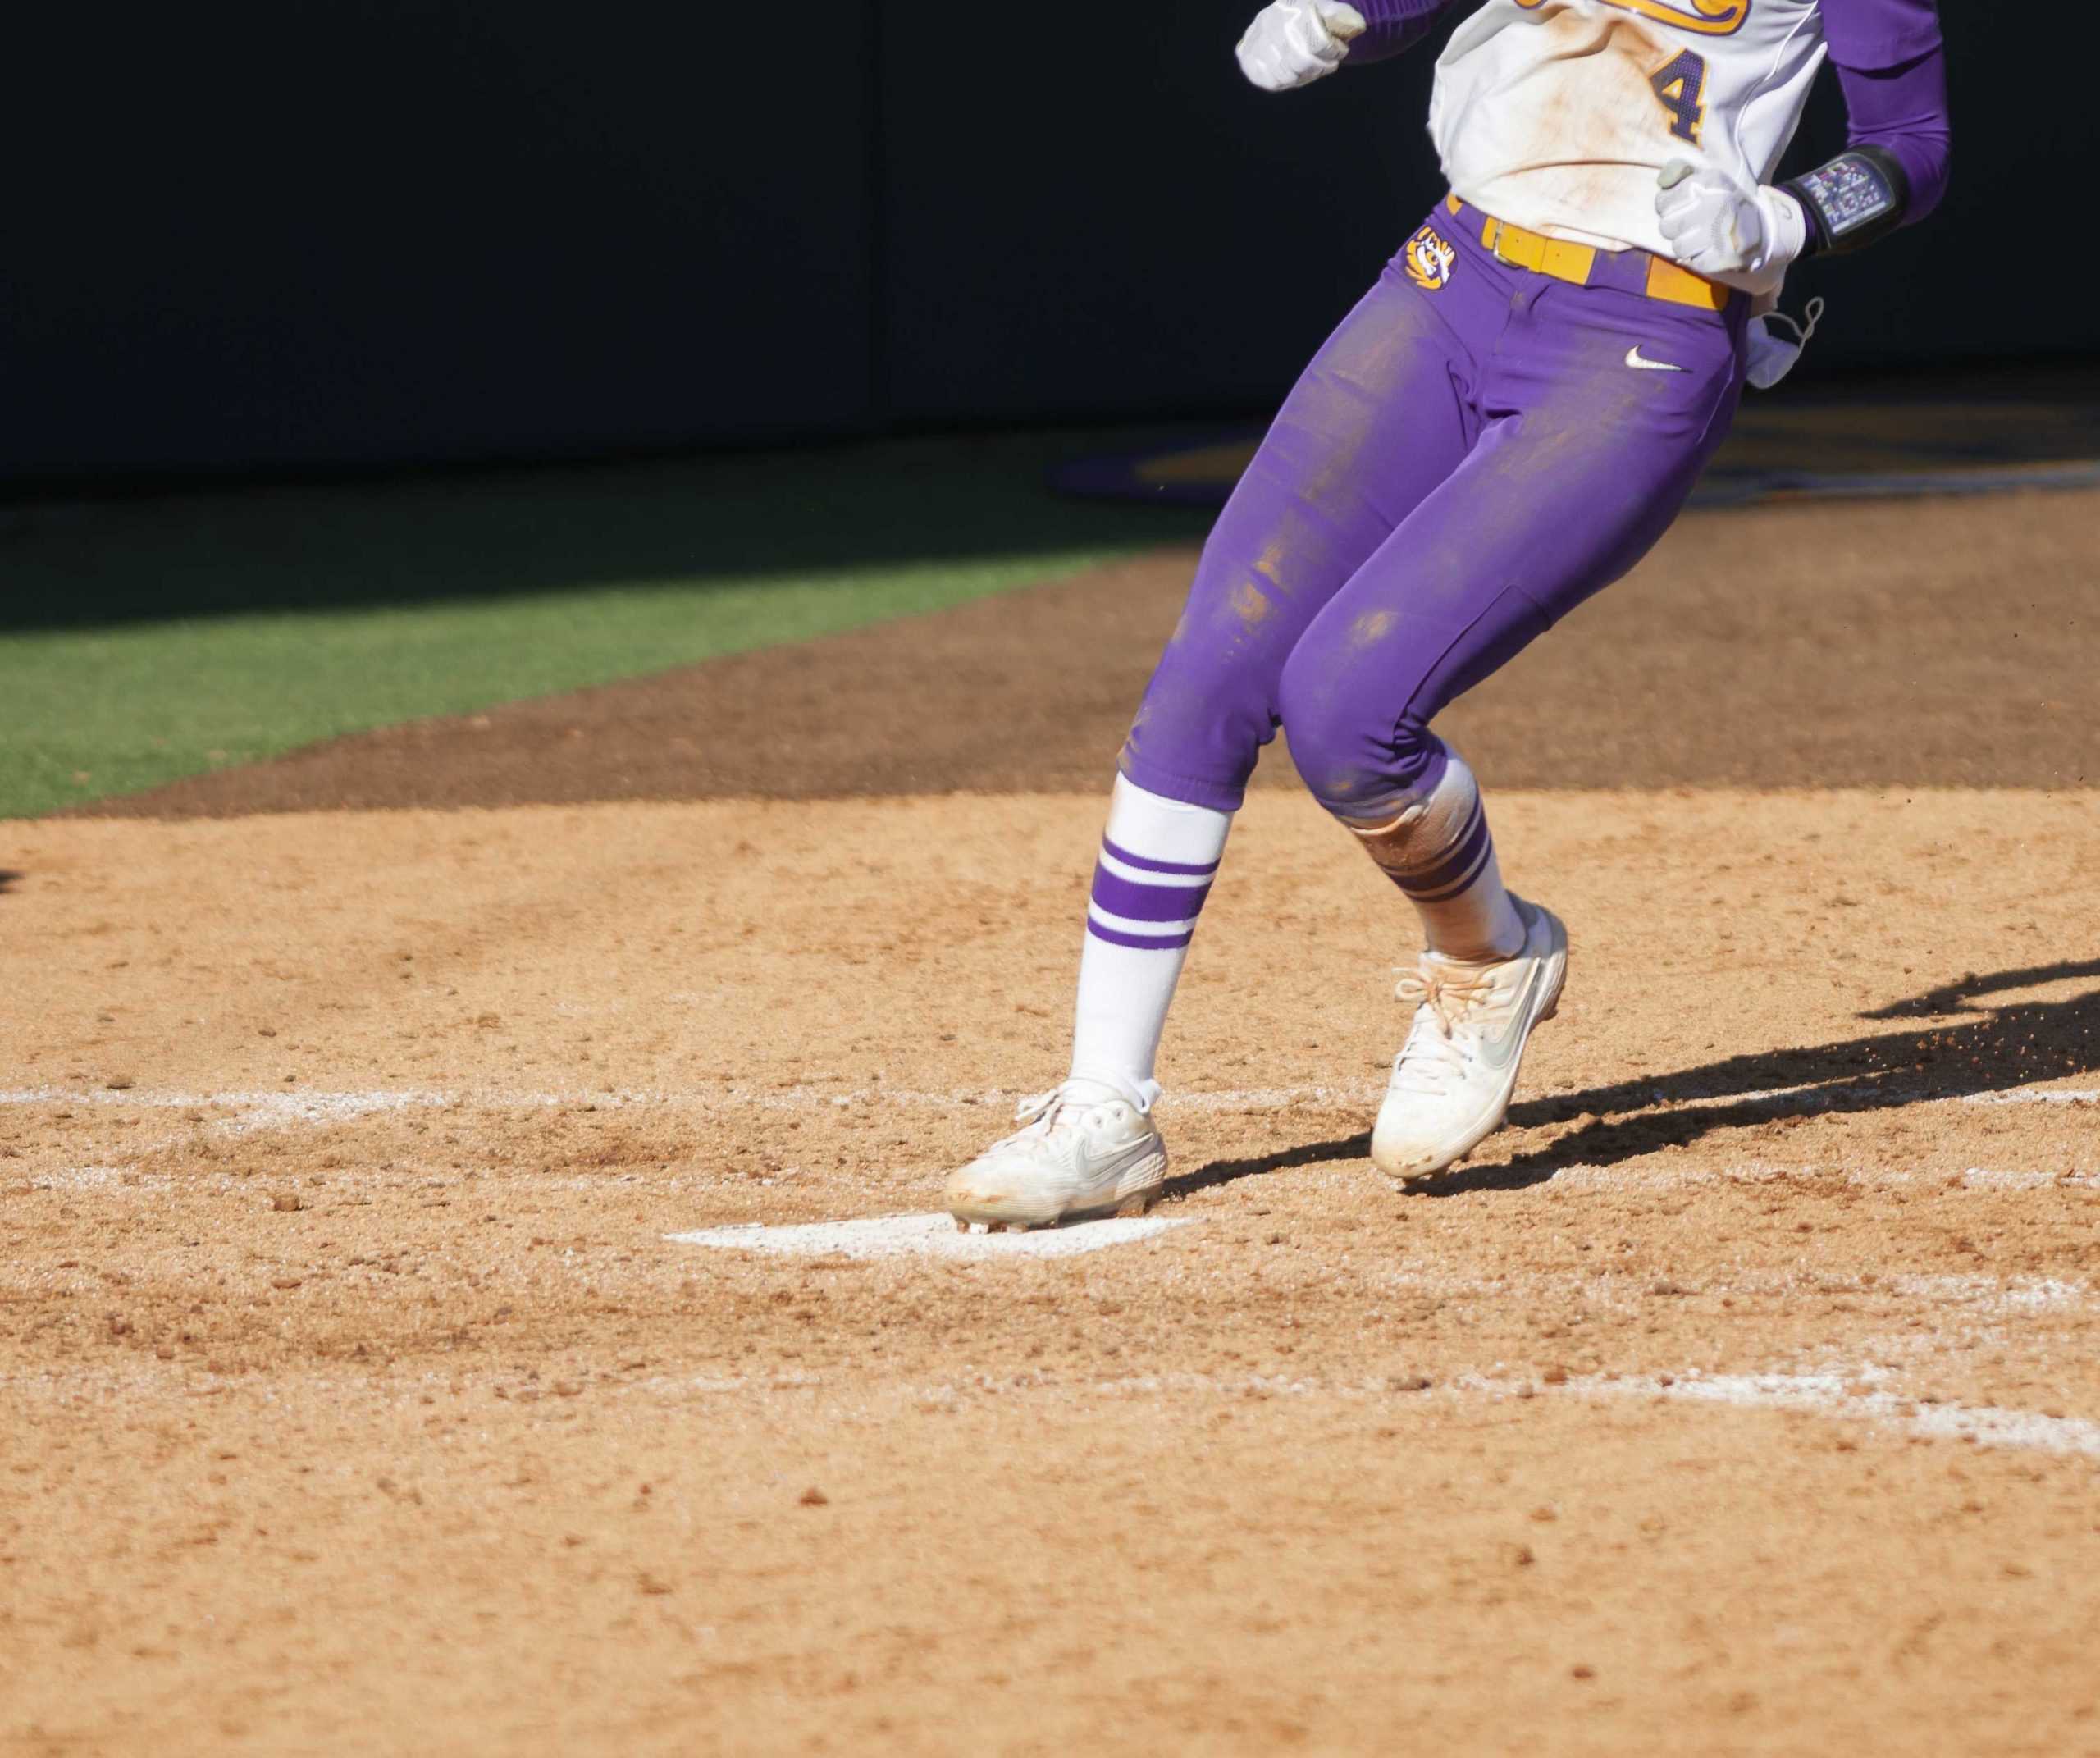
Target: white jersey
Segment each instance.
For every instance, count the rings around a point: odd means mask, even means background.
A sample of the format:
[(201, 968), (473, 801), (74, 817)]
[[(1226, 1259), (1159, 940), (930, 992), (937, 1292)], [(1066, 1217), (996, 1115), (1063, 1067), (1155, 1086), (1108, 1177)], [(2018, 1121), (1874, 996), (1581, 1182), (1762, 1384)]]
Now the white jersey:
[(1658, 171), (1675, 158), (1730, 166), (1757, 183), (1768, 183), (1793, 135), (1826, 49), (1817, 0), (1491, 0), (1459, 26), (1438, 63), (1429, 126), (1451, 189), (1463, 199), (1514, 226), (1610, 250), (1634, 247), (1668, 256), (1655, 208)]

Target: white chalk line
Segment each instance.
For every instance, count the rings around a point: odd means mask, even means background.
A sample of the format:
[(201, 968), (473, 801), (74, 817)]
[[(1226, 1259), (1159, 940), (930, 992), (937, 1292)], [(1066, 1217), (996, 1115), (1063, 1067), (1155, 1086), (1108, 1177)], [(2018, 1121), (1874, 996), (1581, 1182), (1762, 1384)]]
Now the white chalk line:
[[(1323, 1399), (1403, 1410), (1424, 1400), (1454, 1402), (1573, 1400), (1592, 1404), (1640, 1400), (1712, 1410), (1793, 1412), (1831, 1421), (1855, 1422), (1891, 1436), (2100, 1462), (2100, 1421), (1996, 1405), (1962, 1404), (1907, 1392), (1887, 1366), (1863, 1363), (1789, 1372), (1578, 1376), (1555, 1384), (1495, 1371), (1464, 1374), (1427, 1386), (1383, 1376), (1341, 1381), (1281, 1374), (1221, 1375), (1172, 1371), (1094, 1381), (1048, 1371), (1002, 1375), (966, 1372), (950, 1381), (879, 1387), (885, 1397), (927, 1409), (954, 1407), (970, 1396), (1039, 1395), (1073, 1401), (1193, 1396), (1234, 1400)], [(234, 1377), (171, 1363), (108, 1372), (77, 1366), (0, 1375), (0, 1390), (84, 1410), (174, 1386), (189, 1391), (275, 1398), (276, 1376)], [(861, 1372), (839, 1375), (777, 1371), (754, 1374), (652, 1376), (598, 1389), (600, 1392), (654, 1397), (845, 1395), (864, 1411), (875, 1388)], [(349, 1400), (371, 1395), (370, 1380), (337, 1382), (325, 1377), (314, 1383)], [(450, 1381), (450, 1374), (408, 1376), (400, 1397)]]
[[(2100, 1422), (2000, 1407), (1936, 1401), (1891, 1389), (1891, 1371), (1875, 1363), (1816, 1372), (1720, 1375), (1697, 1372), (1643, 1376), (1580, 1376), (1554, 1385), (1481, 1375), (1465, 1375), (1448, 1388), (1459, 1395), (1511, 1398), (1559, 1396), (1596, 1400), (1636, 1398), (1743, 1409), (1796, 1411), (1833, 1419), (1862, 1422), (1898, 1434), (2100, 1459)], [(1391, 1396), (1390, 1384), (1372, 1381), (1346, 1388), (1276, 1376), (1225, 1381), (1207, 1376), (1166, 1374), (1116, 1381), (1089, 1389), (1126, 1395), (1194, 1390), (1239, 1396), (1292, 1396), (1340, 1391), (1372, 1396)]]
[(1867, 1296), (1884, 1287), (1900, 1297), (1921, 1299), (1933, 1303), (1978, 1306), (2006, 1315), (2036, 1315), (2078, 1311), (2091, 1305), (2090, 1290), (2083, 1283), (2055, 1278), (1942, 1275), (1891, 1276), (1869, 1288), (1862, 1284), (1858, 1291)]
[[(130, 1089), (66, 1089), (48, 1088), (0, 1091), (0, 1106), (167, 1109), (237, 1113), (233, 1116), (207, 1116), (202, 1121), (240, 1132), (303, 1124), (328, 1124), (353, 1121), (377, 1113), (422, 1108), (464, 1108), (482, 1102), (456, 1094), (428, 1090), (310, 1091), (258, 1090), (203, 1094), (180, 1091), (143, 1091)], [(550, 1095), (532, 1097), (520, 1095), (513, 1103), (550, 1105), (565, 1103)]]
[(1851, 1372), (1704, 1376), (1592, 1378), (1569, 1381), (1565, 1389), (1592, 1398), (1637, 1396), (1749, 1409), (1792, 1410), (1833, 1418), (1865, 1422), (1924, 1439), (1967, 1441), (1996, 1448), (2026, 1449), (2100, 1459), (2100, 1422), (2002, 1408), (1927, 1401), (1879, 1387), (1883, 1371), (1864, 1367)]
[[(1007, 1110), (1029, 1095), (1016, 1089), (928, 1090), (882, 1086), (837, 1089), (798, 1085), (772, 1089), (733, 1087), (678, 1092), (626, 1089), (568, 1092), (407, 1089), (362, 1091), (146, 1091), (132, 1089), (37, 1089), (0, 1090), (0, 1106), (174, 1109), (239, 1112), (238, 1118), (211, 1120), (255, 1128), (353, 1121), (369, 1115), (407, 1110), (600, 1110), (626, 1109), (821, 1111), (878, 1105), (897, 1108)], [(1374, 1106), (1383, 1088), (1366, 1085), (1358, 1089), (1310, 1086), (1191, 1093), (1166, 1097), (1162, 1108), (1183, 1112), (1280, 1109), (1309, 1105)]]
[[(1993, 1405), (1972, 1405), (1904, 1392), (1890, 1369), (1874, 1363), (1810, 1371), (1717, 1375), (1693, 1370), (1678, 1374), (1578, 1376), (1557, 1383), (1472, 1372), (1426, 1389), (1428, 1395), (1463, 1400), (1572, 1400), (1598, 1403), (1634, 1400), (1746, 1412), (1794, 1412), (1834, 1421), (1857, 1422), (1892, 1435), (2100, 1461), (2100, 1422)], [(1102, 1381), (1074, 1379), (1062, 1374), (969, 1375), (952, 1381), (899, 1388), (902, 1395), (923, 1407), (953, 1405), (971, 1394), (1023, 1395), (1036, 1391), (1072, 1398), (1144, 1399), (1180, 1395), (1244, 1400), (1333, 1398), (1351, 1402), (1407, 1402), (1426, 1395), (1416, 1381), (1398, 1386), (1386, 1377), (1340, 1381), (1285, 1375), (1221, 1376), (1194, 1372), (1167, 1372)], [(657, 1382), (655, 1389), (675, 1394), (822, 1393), (829, 1383), (823, 1376), (717, 1376)], [(856, 1396), (865, 1394), (865, 1381), (849, 1387)]]
[[(248, 1129), (342, 1122), (375, 1114), (414, 1109), (500, 1110), (641, 1108), (810, 1111), (870, 1106), (944, 1110), (1011, 1106), (1027, 1095), (1018, 1089), (920, 1089), (879, 1084), (838, 1090), (799, 1084), (773, 1089), (729, 1086), (710, 1090), (568, 1092), (433, 1089), (187, 1091), (44, 1088), (0, 1090), (0, 1107), (97, 1107), (237, 1112), (231, 1121)], [(1162, 1112), (1199, 1113), (1326, 1107), (1358, 1109), (1376, 1105), (1385, 1089), (1368, 1083), (1346, 1086), (1312, 1084), (1173, 1093), (1161, 1099)], [(1597, 1114), (1609, 1121), (1654, 1112), (1769, 1103), (1815, 1096), (1820, 1088), (1801, 1087), (1672, 1097), (1658, 1090), (1649, 1104)], [(2076, 1106), (2100, 1104), (2100, 1089), (2022, 1089), (1915, 1099), (1918, 1105)], [(1539, 1094), (1526, 1102), (1536, 1104), (1568, 1095)]]
[(1021, 1232), (961, 1232), (948, 1213), (934, 1212), (838, 1221), (788, 1225), (746, 1224), (668, 1235), (669, 1241), (682, 1244), (797, 1257), (844, 1257), (860, 1260), (910, 1255), (943, 1259), (1053, 1258), (1080, 1255), (1144, 1240), (1191, 1224), (1193, 1217), (1149, 1217), (1110, 1219), (1064, 1227)]
[[(579, 1114), (626, 1110), (729, 1114), (741, 1108), (805, 1113), (874, 1107), (984, 1110), (991, 1122), (1021, 1095), (1002, 1089), (928, 1090), (874, 1085), (838, 1091), (801, 1084), (771, 1090), (732, 1086), (682, 1091), (614, 1090), (592, 1092), (427, 1089), (189, 1091), (46, 1087), (0, 1090), (0, 1107), (192, 1112), (192, 1126), (219, 1137), (240, 1137), (274, 1130), (347, 1126), (374, 1116), (413, 1112), (565, 1112)], [(1570, 1162), (1556, 1169), (1552, 1183), (1562, 1190), (1637, 1191), (1831, 1177), (1865, 1187), (1958, 1185), (1974, 1189), (2100, 1188), (2100, 1172), (1972, 1167), (1956, 1172), (1741, 1162), (1717, 1168)], [(1171, 1094), (1160, 1103), (1163, 1114), (1229, 1114), (1326, 1109), (1368, 1115), (1383, 1089), (1309, 1085)], [(1914, 1102), (1922, 1105), (2061, 1106), (2100, 1103), (2100, 1089), (2017, 1089)], [(85, 1190), (143, 1185), (130, 1167), (98, 1163), (29, 1175), (31, 1188)], [(1702, 1103), (1737, 1104), (1796, 1097), (1814, 1089), (1784, 1089), (1761, 1094), (1732, 1094)], [(134, 1166), (145, 1156), (180, 1146), (183, 1137), (164, 1135), (130, 1143)], [(1659, 1098), (1664, 1108), (1696, 1108), (1701, 1102)], [(1621, 1121), (1644, 1114), (1630, 1108), (1610, 1115)]]

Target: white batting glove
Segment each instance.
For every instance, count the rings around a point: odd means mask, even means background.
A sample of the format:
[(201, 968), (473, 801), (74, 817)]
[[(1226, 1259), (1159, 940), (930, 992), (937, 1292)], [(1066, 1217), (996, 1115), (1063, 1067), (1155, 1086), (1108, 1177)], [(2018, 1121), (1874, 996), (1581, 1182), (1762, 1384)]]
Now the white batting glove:
[(1788, 267), (1807, 249), (1807, 217), (1794, 197), (1773, 186), (1760, 186), (1727, 168), (1675, 159), (1659, 173), (1655, 205), (1661, 231), (1678, 262), (1701, 274), (1758, 295), (1778, 291)]
[(1367, 27), (1363, 16), (1342, 0), (1276, 0), (1257, 15), (1237, 46), (1236, 55), (1245, 77), (1257, 87), (1275, 93), (1297, 89), (1331, 74), (1341, 65), (1351, 42)]

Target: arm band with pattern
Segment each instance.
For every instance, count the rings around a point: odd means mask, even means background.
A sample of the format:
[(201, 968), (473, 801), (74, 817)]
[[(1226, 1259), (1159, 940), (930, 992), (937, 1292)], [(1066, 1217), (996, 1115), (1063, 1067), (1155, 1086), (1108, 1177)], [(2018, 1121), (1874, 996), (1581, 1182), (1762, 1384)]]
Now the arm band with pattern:
[(1901, 162), (1892, 153), (1877, 146), (1854, 144), (1827, 164), (1778, 185), (1799, 202), (1807, 217), (1810, 254), (1838, 254), (1864, 249), (1903, 225), (1911, 199), (1910, 179)]

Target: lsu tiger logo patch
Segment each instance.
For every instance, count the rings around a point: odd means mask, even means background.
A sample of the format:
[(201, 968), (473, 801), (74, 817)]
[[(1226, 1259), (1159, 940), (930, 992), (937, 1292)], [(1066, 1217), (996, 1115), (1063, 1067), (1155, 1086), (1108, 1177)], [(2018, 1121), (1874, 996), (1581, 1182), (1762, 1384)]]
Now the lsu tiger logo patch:
[(1441, 290), (1451, 279), (1456, 256), (1455, 249), (1431, 227), (1424, 226), (1409, 240), (1404, 253), (1408, 277), (1419, 287), (1431, 293)]

